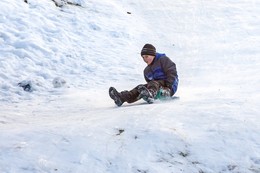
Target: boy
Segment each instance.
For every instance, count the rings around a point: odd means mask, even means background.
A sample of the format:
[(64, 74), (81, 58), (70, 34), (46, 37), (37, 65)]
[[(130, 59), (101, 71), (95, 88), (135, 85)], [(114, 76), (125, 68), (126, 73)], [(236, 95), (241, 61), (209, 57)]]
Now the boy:
[(131, 103), (135, 102), (140, 99), (144, 99), (147, 103), (153, 103), (154, 99), (167, 97), (171, 97), (176, 93), (178, 85), (178, 77), (175, 63), (168, 58), (165, 54), (161, 54), (156, 52), (156, 48), (151, 44), (145, 44), (141, 51), (141, 55), (145, 63), (147, 63), (147, 67), (144, 70), (144, 77), (147, 83), (139, 85), (131, 90), (127, 91), (118, 92), (114, 87), (109, 87), (109, 95), (114, 101), (117, 106), (121, 106), (124, 102)]

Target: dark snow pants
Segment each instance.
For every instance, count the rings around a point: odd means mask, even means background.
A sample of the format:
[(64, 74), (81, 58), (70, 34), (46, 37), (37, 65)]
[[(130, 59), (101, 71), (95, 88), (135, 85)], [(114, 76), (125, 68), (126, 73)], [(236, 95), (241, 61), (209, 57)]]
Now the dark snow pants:
[[(139, 94), (138, 87), (141, 85), (139, 85), (137, 86), (131, 90), (129, 91), (124, 91), (120, 92), (120, 96), (123, 101), (128, 103), (132, 103), (135, 102), (140, 99), (139, 96), (140, 92)], [(159, 80), (155, 81), (151, 81), (146, 84), (144, 84), (148, 90), (152, 93), (152, 95), (156, 96), (157, 92), (159, 91), (161, 87), (165, 87), (165, 82), (162, 80)]]

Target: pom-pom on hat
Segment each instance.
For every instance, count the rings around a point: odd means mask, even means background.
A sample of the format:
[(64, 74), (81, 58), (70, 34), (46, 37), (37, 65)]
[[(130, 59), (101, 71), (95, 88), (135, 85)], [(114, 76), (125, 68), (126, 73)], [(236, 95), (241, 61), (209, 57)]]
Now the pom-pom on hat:
[(146, 55), (150, 55), (155, 56), (156, 54), (156, 48), (151, 44), (145, 44), (142, 49), (141, 52), (141, 56)]

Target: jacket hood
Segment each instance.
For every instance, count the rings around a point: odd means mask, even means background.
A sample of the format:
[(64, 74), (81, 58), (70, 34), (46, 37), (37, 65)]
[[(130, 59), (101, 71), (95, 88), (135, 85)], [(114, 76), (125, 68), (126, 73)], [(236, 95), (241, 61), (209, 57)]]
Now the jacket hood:
[(156, 53), (155, 60), (156, 61), (162, 57), (166, 56), (166, 54), (164, 53)]

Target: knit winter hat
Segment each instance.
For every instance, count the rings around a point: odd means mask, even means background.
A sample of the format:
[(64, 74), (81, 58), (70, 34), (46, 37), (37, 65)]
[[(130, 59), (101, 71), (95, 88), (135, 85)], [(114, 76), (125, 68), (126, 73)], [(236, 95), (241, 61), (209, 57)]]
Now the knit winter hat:
[(156, 54), (156, 48), (151, 44), (145, 44), (142, 49), (141, 52), (141, 56), (146, 55), (150, 55), (155, 56)]

